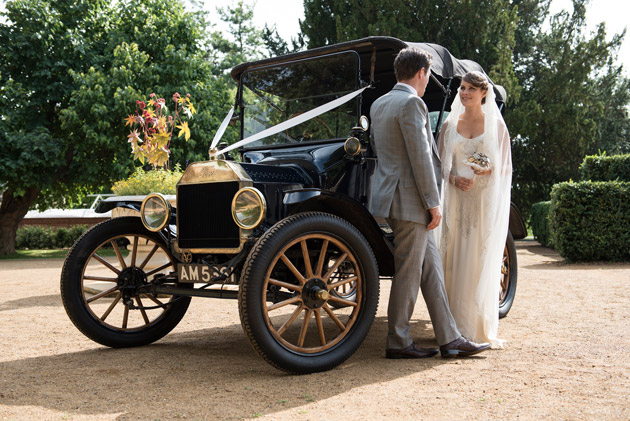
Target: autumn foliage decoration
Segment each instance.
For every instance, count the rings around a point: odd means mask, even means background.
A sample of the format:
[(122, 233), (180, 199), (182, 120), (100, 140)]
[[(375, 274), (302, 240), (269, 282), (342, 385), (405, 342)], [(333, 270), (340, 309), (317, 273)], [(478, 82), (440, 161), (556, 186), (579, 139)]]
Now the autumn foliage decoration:
[(130, 126), (130, 133), (127, 140), (131, 145), (134, 158), (139, 160), (144, 165), (146, 161), (156, 169), (161, 168), (168, 169), (168, 162), (172, 137), (175, 129), (179, 130), (177, 138), (184, 136), (185, 140), (189, 140), (191, 135), (187, 120), (192, 118), (196, 111), (188, 93), (185, 97), (176, 92), (172, 97), (174, 104), (172, 114), (168, 108), (164, 98), (158, 98), (155, 93), (151, 93), (148, 102), (137, 100), (135, 113), (128, 116), (125, 120), (125, 126)]

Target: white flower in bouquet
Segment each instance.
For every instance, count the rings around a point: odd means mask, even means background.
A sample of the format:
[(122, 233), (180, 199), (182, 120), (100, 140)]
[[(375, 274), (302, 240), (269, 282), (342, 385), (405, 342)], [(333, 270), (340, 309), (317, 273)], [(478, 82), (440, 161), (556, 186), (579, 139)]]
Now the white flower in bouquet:
[(491, 165), (490, 160), (487, 155), (482, 152), (475, 152), (466, 160), (466, 164), (470, 166), (473, 170), (482, 171), (486, 171), (490, 169)]

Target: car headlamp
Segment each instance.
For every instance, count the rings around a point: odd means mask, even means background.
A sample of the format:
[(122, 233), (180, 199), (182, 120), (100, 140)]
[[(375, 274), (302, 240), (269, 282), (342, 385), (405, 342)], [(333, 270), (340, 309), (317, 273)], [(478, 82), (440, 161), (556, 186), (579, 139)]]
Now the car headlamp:
[(155, 232), (159, 231), (165, 227), (169, 220), (171, 215), (171, 206), (167, 199), (162, 194), (156, 193), (152, 193), (145, 198), (142, 204), (140, 212), (142, 223), (149, 231)]
[(266, 213), (266, 202), (262, 193), (254, 187), (246, 187), (239, 190), (233, 198), (231, 209), (233, 218), (237, 225), (244, 229), (252, 229), (259, 225)]
[(363, 131), (367, 131), (369, 128), (369, 122), (368, 118), (364, 115), (363, 114), (360, 118), (359, 122), (359, 126)]
[(359, 154), (361, 151), (361, 143), (358, 138), (351, 136), (345, 141), (344, 146), (344, 150), (347, 154), (351, 156), (355, 156)]

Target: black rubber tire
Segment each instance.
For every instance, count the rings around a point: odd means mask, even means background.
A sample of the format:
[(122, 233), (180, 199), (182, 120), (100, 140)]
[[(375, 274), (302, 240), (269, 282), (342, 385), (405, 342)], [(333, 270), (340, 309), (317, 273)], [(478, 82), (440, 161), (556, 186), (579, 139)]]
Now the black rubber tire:
[(500, 296), (499, 298), (499, 318), (503, 318), (507, 316), (513, 304), (516, 292), (518, 271), (517, 266), (517, 256), (515, 244), (512, 234), (508, 230), (508, 235), (506, 241), (506, 246), (503, 258), (504, 262), (507, 262), (507, 271), (509, 278), (507, 285), (507, 293), (502, 301)]
[[(375, 257), (368, 242), (358, 230), (347, 221), (333, 215), (319, 212), (309, 212), (291, 216), (277, 223), (258, 240), (250, 252), (243, 269), (239, 293), (239, 310), (242, 326), (254, 349), (271, 365), (289, 373), (303, 374), (330, 370), (348, 359), (358, 348), (367, 335), (375, 317), (379, 298), (379, 273)], [(284, 247), (307, 235), (327, 237), (337, 241), (349, 250), (360, 274), (357, 309), (353, 323), (348, 322), (342, 332), (344, 336), (337, 342), (332, 341), (330, 347), (320, 352), (309, 353), (297, 351), (282, 343), (273, 327), (267, 319), (269, 309), (265, 308), (267, 296), (266, 285), (267, 272), (271, 278), (271, 267)]]
[[(158, 234), (146, 230), (138, 217), (121, 217), (105, 221), (93, 227), (82, 235), (73, 246), (66, 259), (62, 270), (60, 287), (63, 304), (68, 315), (76, 327), (86, 336), (96, 342), (109, 347), (131, 347), (149, 344), (165, 336), (179, 323), (185, 314), (190, 302), (190, 297), (183, 297), (171, 298), (172, 303), (164, 309), (155, 310), (159, 315), (144, 325), (131, 329), (117, 328), (98, 318), (91, 310), (84, 288), (84, 271), (88, 263), (95, 261), (93, 254), (112, 239), (117, 237), (138, 235), (164, 247), (163, 250), (171, 262), (176, 262)], [(141, 263), (136, 261), (136, 267)], [(169, 270), (176, 270), (170, 266)], [(118, 305), (125, 305), (120, 301)], [(140, 310), (128, 310), (131, 312)]]

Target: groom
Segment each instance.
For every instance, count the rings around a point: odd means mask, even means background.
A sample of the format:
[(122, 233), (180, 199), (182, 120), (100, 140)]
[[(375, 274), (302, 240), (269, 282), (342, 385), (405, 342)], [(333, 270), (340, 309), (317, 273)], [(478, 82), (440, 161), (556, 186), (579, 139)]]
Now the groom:
[(441, 178), (440, 162), (428, 119), (426, 106), (422, 100), (430, 75), (431, 55), (417, 48), (405, 48), (399, 52), (394, 62), (394, 70), (398, 82), (390, 92), (376, 100), (371, 107), (372, 142), (378, 158), (378, 166), (373, 177), (369, 209), (375, 216), (385, 218), (394, 232), (395, 274), (392, 283), (388, 311), (389, 326), (386, 349), (386, 358), (425, 358), (437, 354), (438, 350), (416, 347), (410, 334), (410, 321), (420, 287), (428, 309), (442, 357), (466, 356), (475, 354), (489, 348), (489, 344), (476, 344), (462, 337), (451, 314), (445, 289), (442, 265), (432, 231), (439, 225), (441, 218), (439, 186), (438, 182)]

